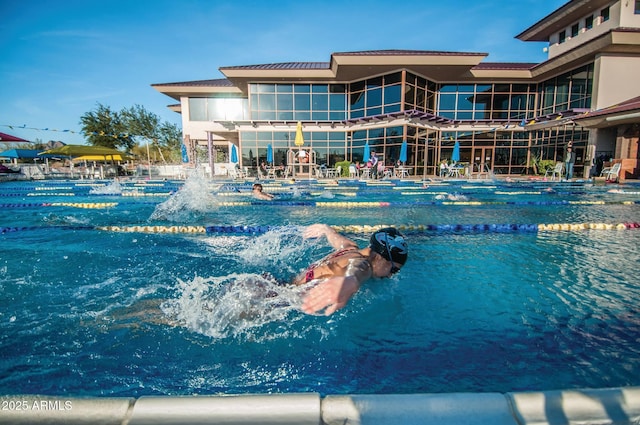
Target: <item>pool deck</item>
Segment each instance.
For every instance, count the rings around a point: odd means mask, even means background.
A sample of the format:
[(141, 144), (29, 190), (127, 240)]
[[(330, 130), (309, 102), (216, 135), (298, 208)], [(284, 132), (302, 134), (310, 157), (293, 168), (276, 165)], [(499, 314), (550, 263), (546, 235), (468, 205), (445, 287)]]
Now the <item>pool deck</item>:
[(370, 425), (419, 424), (428, 425), (489, 424), (496, 425), (583, 424), (603, 424), (630, 425), (640, 423), (640, 387), (623, 387), (619, 388), (502, 393), (391, 394), (385, 395), (332, 395), (322, 396), (316, 393), (292, 394), (260, 394), (238, 395), (119, 398), (79, 398), (55, 396), (22, 395), (0, 396), (0, 424), (114, 424), (131, 425), (154, 424), (253, 424), (340, 425), (351, 424)]

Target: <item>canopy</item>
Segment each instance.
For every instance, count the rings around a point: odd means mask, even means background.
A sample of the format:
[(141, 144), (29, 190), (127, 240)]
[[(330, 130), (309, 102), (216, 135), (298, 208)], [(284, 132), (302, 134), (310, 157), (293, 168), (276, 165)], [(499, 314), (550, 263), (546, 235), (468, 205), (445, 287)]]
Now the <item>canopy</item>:
[(6, 133), (0, 132), (0, 142), (9, 142), (28, 143), (32, 143), (29, 141)]
[(74, 158), (85, 156), (99, 157), (92, 160), (121, 160), (127, 156), (118, 150), (106, 147), (100, 146), (74, 145), (65, 145), (60, 147), (47, 150), (41, 153), (40, 155), (51, 155), (66, 156)]
[(74, 162), (90, 161), (99, 161), (108, 160), (119, 161), (123, 161), (123, 156), (121, 155), (116, 155), (110, 156), (107, 158), (105, 158), (105, 155), (85, 155), (81, 156), (72, 158)]
[(0, 153), (0, 157), (6, 158), (19, 159), (31, 159), (42, 158), (42, 156), (37, 156), (43, 151), (41, 150), (17, 149), (11, 149)]

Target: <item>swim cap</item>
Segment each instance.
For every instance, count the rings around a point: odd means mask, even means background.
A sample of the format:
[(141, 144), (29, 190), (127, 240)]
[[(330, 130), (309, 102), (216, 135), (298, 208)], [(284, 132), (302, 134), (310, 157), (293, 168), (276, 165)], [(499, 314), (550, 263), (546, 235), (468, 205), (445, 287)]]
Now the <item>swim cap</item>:
[(402, 234), (398, 232), (395, 228), (390, 227), (388, 228), (383, 228), (373, 233), (370, 239), (370, 248), (387, 260), (401, 264), (405, 264), (408, 254), (408, 246)]

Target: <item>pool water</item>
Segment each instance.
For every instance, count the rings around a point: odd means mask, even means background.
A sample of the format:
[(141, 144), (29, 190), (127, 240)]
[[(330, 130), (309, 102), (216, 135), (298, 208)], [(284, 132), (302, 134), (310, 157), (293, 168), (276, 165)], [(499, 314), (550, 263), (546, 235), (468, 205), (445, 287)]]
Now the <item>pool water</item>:
[[(0, 352), (0, 394), (39, 394), (85, 396), (118, 396), (314, 392), (322, 394), (515, 391), (640, 385), (640, 280), (638, 273), (640, 229), (535, 231), (503, 225), (553, 223), (638, 223), (640, 187), (630, 184), (613, 188), (582, 183), (514, 182), (322, 182), (265, 182), (265, 191), (277, 194), (276, 202), (256, 202), (249, 196), (250, 182), (208, 181), (194, 176), (185, 181), (85, 181), (7, 182), (0, 184)], [(395, 225), (404, 228), (410, 247), (409, 259), (403, 270), (391, 279), (369, 281), (344, 309), (329, 317), (303, 314), (298, 308), (305, 289), (279, 285), (331, 250), (324, 241), (303, 240), (300, 229), (315, 222), (352, 227), (348, 234), (364, 247), (370, 234), (365, 225)], [(183, 232), (172, 226), (207, 226), (208, 232)]]

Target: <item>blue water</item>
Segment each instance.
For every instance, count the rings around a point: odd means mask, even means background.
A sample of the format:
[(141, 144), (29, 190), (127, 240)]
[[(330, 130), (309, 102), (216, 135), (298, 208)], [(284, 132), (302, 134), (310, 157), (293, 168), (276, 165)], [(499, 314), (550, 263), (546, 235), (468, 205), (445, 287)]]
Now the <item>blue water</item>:
[[(277, 203), (251, 203), (250, 185), (218, 181), (211, 183), (192, 176), (187, 182), (7, 182), (0, 184), (0, 380), (0, 394), (30, 393), (83, 396), (119, 396), (307, 392), (334, 393), (392, 393), (535, 390), (640, 385), (640, 280), (638, 272), (640, 229), (532, 232), (447, 230), (441, 226), (458, 224), (617, 223), (640, 221), (640, 185), (615, 186), (625, 193), (610, 193), (611, 186), (540, 182), (438, 183), (394, 182), (376, 185), (341, 180), (340, 185), (278, 182), (264, 186), (277, 195)], [(344, 309), (330, 317), (305, 315), (298, 308), (304, 289), (277, 285), (275, 279), (285, 281), (330, 250), (325, 243), (300, 238), (301, 227), (316, 222), (338, 225), (440, 225), (435, 231), (406, 231), (410, 246), (410, 260), (395, 278), (368, 282)], [(175, 225), (231, 225), (274, 226), (267, 233), (149, 233), (100, 230), (97, 226), (171, 226)], [(359, 232), (349, 235), (364, 246), (369, 233)], [(458, 203), (448, 202), (448, 195), (458, 196)], [(274, 279), (261, 276), (269, 271)]]

